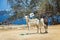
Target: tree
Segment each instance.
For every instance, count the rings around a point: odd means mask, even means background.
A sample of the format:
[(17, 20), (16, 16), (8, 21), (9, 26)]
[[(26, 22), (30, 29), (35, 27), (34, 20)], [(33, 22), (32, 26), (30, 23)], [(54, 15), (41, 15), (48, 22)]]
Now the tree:
[[(8, 2), (11, 6), (12, 9), (15, 11), (15, 16), (14, 16), (15, 18), (19, 18), (19, 16), (20, 16), (21, 19), (25, 15), (38, 10), (39, 5), (41, 5), (39, 3), (40, 2), (40, 0), (8, 0)], [(18, 15), (20, 15), (18, 16)], [(38, 4), (39, 4), (39, 5)]]
[(8, 19), (12, 19), (12, 20), (24, 17), (24, 15), (29, 15), (29, 13), (33, 12), (37, 12), (36, 15), (38, 18), (40, 15), (40, 14), (44, 13), (46, 8), (45, 9), (46, 3), (49, 1), (47, 0), (8, 0), (8, 2), (11, 6), (11, 7), (15, 13), (16, 14)]

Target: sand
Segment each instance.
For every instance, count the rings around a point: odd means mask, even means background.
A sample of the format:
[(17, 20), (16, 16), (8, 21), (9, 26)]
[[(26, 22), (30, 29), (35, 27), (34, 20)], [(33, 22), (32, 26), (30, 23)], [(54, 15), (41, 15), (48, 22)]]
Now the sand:
[[(29, 32), (27, 29), (23, 29), (17, 30), (19, 29), (9, 30), (0, 30), (0, 40), (60, 40), (60, 25), (52, 25), (54, 26), (49, 26), (48, 31), (48, 33), (46, 34), (39, 34), (41, 33), (37, 34), (36, 31), (36, 29), (31, 29)], [(26, 34), (29, 33), (31, 34)]]

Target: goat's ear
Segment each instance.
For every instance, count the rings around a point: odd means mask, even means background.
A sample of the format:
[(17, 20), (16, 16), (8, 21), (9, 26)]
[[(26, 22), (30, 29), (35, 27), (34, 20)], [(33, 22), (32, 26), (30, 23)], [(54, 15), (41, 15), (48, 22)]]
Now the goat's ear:
[(25, 18), (28, 18), (28, 16), (25, 16)]

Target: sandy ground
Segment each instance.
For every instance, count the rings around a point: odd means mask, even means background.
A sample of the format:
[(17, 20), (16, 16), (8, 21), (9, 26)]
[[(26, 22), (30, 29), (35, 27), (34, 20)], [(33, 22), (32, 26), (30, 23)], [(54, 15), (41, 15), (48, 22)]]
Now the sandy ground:
[[(0, 40), (60, 40), (60, 25), (55, 25), (53, 26), (49, 26), (48, 33), (46, 34), (38, 34), (36, 33), (36, 29), (31, 29), (30, 33), (28, 30), (25, 29), (23, 30), (0, 30)], [(31, 34), (26, 34), (29, 33)]]

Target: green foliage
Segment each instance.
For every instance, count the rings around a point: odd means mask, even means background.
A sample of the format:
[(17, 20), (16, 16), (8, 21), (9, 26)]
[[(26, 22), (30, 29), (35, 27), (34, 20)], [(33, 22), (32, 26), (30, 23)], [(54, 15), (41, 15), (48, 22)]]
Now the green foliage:
[[(35, 11), (37, 11), (37, 5), (39, 8), (40, 3), (39, 5), (40, 0), (29, 0), (31, 1), (25, 0), (8, 0), (8, 2), (11, 6), (11, 8), (15, 11), (17, 15), (21, 15), (21, 14), (25, 15)], [(23, 17), (22, 15), (21, 17)]]

